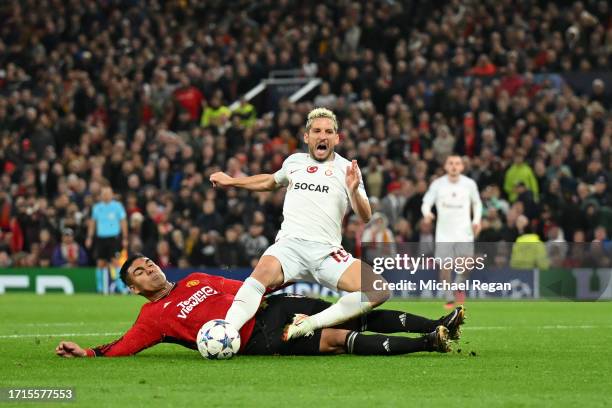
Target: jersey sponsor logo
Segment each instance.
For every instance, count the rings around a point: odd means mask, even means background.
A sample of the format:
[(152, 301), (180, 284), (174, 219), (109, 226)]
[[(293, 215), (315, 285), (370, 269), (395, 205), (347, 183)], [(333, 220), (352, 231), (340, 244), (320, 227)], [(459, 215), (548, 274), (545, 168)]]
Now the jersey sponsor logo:
[(296, 172), (302, 170), (300, 169), (295, 169), (297, 170), (293, 170), (288, 173), (291, 174), (292, 174)]
[(186, 283), (186, 287), (190, 288), (198, 285), (201, 282), (198, 280), (191, 280)]
[(464, 205), (459, 203), (459, 204), (447, 202), (442, 202), (441, 205), (443, 208), (454, 209), (462, 209), (465, 207)]
[(296, 190), (305, 190), (319, 192), (325, 193), (329, 193), (329, 186), (322, 185), (309, 183), (299, 183), (299, 182), (294, 185), (293, 189)]
[(177, 303), (177, 307), (181, 308), (180, 312), (177, 315), (178, 318), (186, 319), (189, 313), (198, 305), (211, 296), (219, 293), (213, 288), (208, 286), (204, 286), (197, 291), (191, 296), (186, 300)]
[(309, 173), (313, 173), (317, 172), (318, 168), (318, 166), (311, 166), (307, 167), (307, 172)]

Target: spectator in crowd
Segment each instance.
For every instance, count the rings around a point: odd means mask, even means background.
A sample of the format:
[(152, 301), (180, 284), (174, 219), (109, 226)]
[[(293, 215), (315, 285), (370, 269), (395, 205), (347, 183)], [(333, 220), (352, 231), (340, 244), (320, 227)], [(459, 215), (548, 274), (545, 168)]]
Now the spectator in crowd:
[(548, 269), (550, 265), (550, 261), (548, 257), (547, 249), (545, 245), (537, 234), (533, 233), (529, 220), (525, 215), (520, 215), (516, 221), (516, 227), (519, 232), (519, 236), (512, 248), (512, 251), (510, 264), (512, 268), (519, 269), (531, 269), (536, 268), (542, 270)]
[(249, 264), (255, 266), (260, 257), (269, 246), (269, 241), (263, 234), (264, 229), (262, 224), (251, 224), (247, 232), (242, 235), (240, 241), (245, 250), (245, 254), (249, 260)]
[(236, 227), (232, 226), (226, 230), (223, 242), (217, 247), (217, 259), (220, 266), (226, 268), (234, 268), (243, 265), (247, 265), (249, 261), (246, 259), (244, 247), (239, 240), (239, 234)]
[(156, 263), (161, 266), (163, 264), (165, 269), (175, 267), (176, 263), (175, 259), (172, 258), (171, 249), (169, 242), (163, 239), (157, 243), (156, 251), (154, 258)]
[(43, 227), (39, 234), (39, 253), (38, 258), (40, 266), (45, 267), (51, 266), (56, 246), (52, 236), (49, 230)]
[(383, 194), (384, 180), (384, 175), (383, 170), (380, 165), (377, 157), (370, 157), (368, 160), (368, 166), (363, 169), (363, 177), (366, 190), (369, 196), (380, 198)]
[[(433, 147), (435, 160), (437, 161), (438, 165), (443, 165), (447, 157), (454, 152), (455, 143), (455, 139), (451, 133), (447, 125), (439, 125), (436, 130), (436, 136), (433, 142)], [(485, 133), (483, 132), (483, 138)]]
[(396, 247), (394, 234), (388, 226), (388, 218), (383, 214), (379, 212), (373, 214), (368, 226), (364, 229), (361, 241), (367, 247), (367, 259), (371, 260), (375, 257), (384, 256), (393, 256), (396, 252)]
[(608, 238), (607, 229), (603, 226), (599, 226), (595, 228), (593, 240), (592, 242), (601, 244), (602, 251), (612, 256), (612, 241)]
[(380, 211), (385, 217), (387, 225), (393, 226), (399, 219), (405, 204), (406, 198), (401, 195), (402, 186), (400, 181), (393, 181), (387, 185), (387, 195), (382, 200), (380, 204)]
[(217, 250), (220, 240), (219, 232), (212, 230), (207, 232), (204, 231), (200, 232), (199, 239), (195, 244), (188, 261), (193, 265), (197, 265), (209, 267), (215, 267), (219, 265), (217, 259)]
[(255, 106), (248, 101), (247, 101), (245, 97), (241, 97), (239, 106), (232, 112), (232, 117), (237, 117), (239, 121), (240, 126), (246, 129), (252, 128), (255, 124), (257, 119), (257, 114)]
[(222, 132), (229, 124), (229, 120), (231, 116), (231, 112), (229, 108), (222, 103), (222, 97), (218, 92), (211, 98), (210, 105), (206, 106), (203, 112), (200, 123), (202, 127), (207, 127), (212, 126)]
[(518, 198), (521, 191), (525, 189), (533, 194), (533, 199), (537, 201), (539, 192), (539, 187), (535, 176), (531, 167), (525, 161), (525, 153), (522, 149), (518, 149), (514, 154), (513, 164), (508, 169), (506, 172), (504, 182), (504, 189), (508, 197), (510, 202), (515, 202)]
[(223, 231), (222, 220), (221, 216), (216, 210), (216, 205), (214, 201), (210, 200), (206, 200), (203, 204), (202, 211), (196, 220), (196, 225), (203, 231), (215, 230), (216, 231)]
[(65, 228), (62, 232), (62, 237), (61, 242), (55, 248), (52, 258), (52, 265), (58, 267), (67, 267), (86, 266), (88, 262), (87, 255), (85, 249), (74, 240), (74, 231), (70, 228)]
[(373, 215), (370, 222), (363, 231), (361, 239), (362, 242), (382, 243), (391, 244), (395, 243), (394, 234), (388, 226), (388, 220), (384, 214), (378, 212)]
[(335, 109), (337, 100), (337, 96), (331, 92), (330, 88), (330, 84), (327, 82), (323, 82), (320, 86), (320, 93), (315, 97), (314, 101), (314, 105), (318, 107), (325, 107), (329, 109)]

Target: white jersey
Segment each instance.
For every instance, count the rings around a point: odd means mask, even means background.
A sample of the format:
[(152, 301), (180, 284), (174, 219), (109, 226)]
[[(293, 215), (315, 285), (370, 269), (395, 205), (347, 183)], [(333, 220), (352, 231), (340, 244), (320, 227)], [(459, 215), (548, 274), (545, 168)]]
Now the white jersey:
[[(472, 242), (474, 238), (472, 224), (480, 223), (482, 212), (482, 206), (477, 185), (471, 178), (461, 175), (456, 182), (451, 182), (446, 174), (432, 182), (424, 197), (421, 209), (424, 216), (429, 215), (434, 204), (437, 210), (436, 235), (436, 242)], [(473, 210), (473, 220), (469, 211)]]
[[(308, 153), (295, 153), (287, 158), (284, 162), (281, 169), (274, 174), (274, 178), (277, 183), (287, 187), (283, 210), (284, 220), (276, 239), (290, 237), (327, 244), (339, 247), (341, 243), (341, 232), (342, 222), (351, 204), (349, 190), (345, 182), (346, 170), (351, 162), (334, 152), (334, 159), (324, 162), (319, 162), (311, 158)], [(368, 199), (361, 178), (358, 191), (363, 197)]]

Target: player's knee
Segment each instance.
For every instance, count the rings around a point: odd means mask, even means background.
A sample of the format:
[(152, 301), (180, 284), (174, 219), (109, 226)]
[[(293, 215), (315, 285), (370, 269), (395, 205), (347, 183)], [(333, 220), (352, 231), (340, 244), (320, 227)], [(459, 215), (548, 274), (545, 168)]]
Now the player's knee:
[(368, 298), (373, 307), (379, 306), (381, 304), (387, 301), (391, 297), (391, 292), (388, 288), (387, 281), (381, 276), (377, 278), (381, 281), (378, 285), (370, 287), (370, 289), (367, 293)]
[(372, 292), (368, 294), (368, 297), (372, 306), (372, 307), (376, 307), (390, 299), (391, 293), (389, 290), (385, 289), (386, 290), (380, 290)]
[(385, 291), (381, 291), (381, 294), (378, 305), (379, 304), (381, 304), (385, 302), (390, 299), (391, 295), (391, 291), (387, 289), (383, 290)]

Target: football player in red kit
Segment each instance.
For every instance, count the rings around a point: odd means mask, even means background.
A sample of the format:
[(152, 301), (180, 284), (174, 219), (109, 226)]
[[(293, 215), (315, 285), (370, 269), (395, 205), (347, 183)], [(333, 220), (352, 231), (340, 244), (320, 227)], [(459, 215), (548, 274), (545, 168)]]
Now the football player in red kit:
[[(431, 351), (446, 352), (450, 351), (449, 339), (459, 339), (460, 327), (464, 320), (464, 310), (461, 306), (437, 321), (399, 311), (377, 310), (337, 327), (316, 330), (313, 336), (286, 341), (282, 340), (283, 331), (297, 313), (309, 315), (328, 308), (329, 303), (321, 300), (292, 295), (274, 295), (263, 299), (257, 314), (240, 329), (241, 343), (240, 353), (264, 355), (280, 354), (287, 355), (305, 355), (350, 353), (368, 355), (382, 355), (403, 354), (421, 351)], [(242, 282), (202, 273), (193, 273), (175, 283), (169, 282), (161, 269), (152, 261), (140, 253), (129, 258), (121, 268), (121, 278), (132, 291), (148, 299), (149, 303), (143, 305), (135, 323), (120, 339), (108, 344), (91, 348), (83, 348), (74, 342), (61, 341), (54, 352), (61, 357), (127, 356), (135, 354), (158, 343), (176, 343), (192, 349), (197, 349), (196, 342), (197, 333), (203, 324), (214, 319), (222, 319), (231, 305)], [(380, 333), (410, 332), (423, 334), (416, 338), (378, 334), (365, 335), (360, 332), (367, 330)]]

